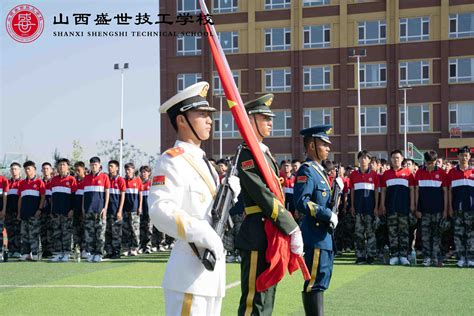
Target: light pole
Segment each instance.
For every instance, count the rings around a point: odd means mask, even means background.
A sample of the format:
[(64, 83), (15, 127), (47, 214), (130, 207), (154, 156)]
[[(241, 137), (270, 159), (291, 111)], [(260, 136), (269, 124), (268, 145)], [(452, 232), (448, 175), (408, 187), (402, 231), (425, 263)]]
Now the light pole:
[(224, 95), (221, 93), (217, 95), (219, 97), (220, 101), (219, 123), (219, 155), (220, 159), (222, 159), (223, 145), (223, 133), (222, 129), (223, 125), (222, 119), (223, 121), (223, 108), (222, 110), (223, 103), (222, 105)]
[(398, 89), (401, 90), (403, 90), (404, 96), (404, 153), (405, 157), (408, 157), (408, 151), (407, 132), (407, 119), (408, 115), (407, 106), (407, 96), (406, 98), (407, 90), (412, 90), (411, 86), (402, 86)]
[(124, 128), (123, 127), (123, 118), (124, 96), (124, 71), (125, 69), (129, 69), (129, 63), (124, 63), (123, 67), (121, 69), (119, 65), (120, 64), (114, 64), (114, 70), (120, 70), (121, 72), (121, 97), (120, 118), (120, 133), (119, 146), (120, 150), (119, 157), (119, 162), (120, 166), (119, 170), (119, 174), (122, 175), (123, 165), (122, 166), (123, 152)]
[(365, 57), (367, 56), (366, 51), (366, 49), (359, 49), (357, 54), (355, 49), (351, 48), (350, 50), (349, 48), (349, 57), (355, 57), (357, 60), (357, 83), (358, 105), (357, 109), (358, 125), (358, 151), (359, 153), (362, 149), (361, 128), (361, 105), (360, 84), (360, 59), (361, 57)]

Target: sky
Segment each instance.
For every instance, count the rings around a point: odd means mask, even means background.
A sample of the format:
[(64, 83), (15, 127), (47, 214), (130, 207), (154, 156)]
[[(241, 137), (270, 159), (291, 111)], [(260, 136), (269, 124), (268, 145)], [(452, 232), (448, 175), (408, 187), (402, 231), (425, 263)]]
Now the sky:
[[(87, 160), (99, 151), (97, 142), (101, 140), (118, 140), (120, 133), (121, 72), (112, 68), (114, 64), (128, 62), (130, 68), (124, 72), (124, 120), (125, 140), (149, 154), (159, 153), (159, 114), (158, 109), (160, 102), (159, 55), (159, 37), (61, 37), (53, 36), (54, 31), (129, 31), (158, 31), (158, 25), (134, 25), (137, 13), (148, 13), (155, 22), (159, 7), (159, 0), (103, 0), (99, 1), (81, 0), (68, 1), (58, 0), (2, 0), (0, 4), (1, 18), (5, 21), (9, 11), (19, 4), (30, 4), (39, 9), (45, 18), (44, 32), (35, 42), (25, 44), (14, 41), (8, 34), (4, 22), (0, 24), (2, 29), (0, 44), (1, 63), (0, 70), (0, 164), (5, 153), (20, 152), (37, 162), (50, 161), (56, 148), (63, 156), (71, 157), (73, 140), (79, 140), (84, 150), (83, 159)], [(113, 18), (110, 26), (96, 26), (94, 20), (100, 13), (108, 13), (109, 19), (119, 13), (126, 13), (134, 18), (129, 25), (118, 26)], [(75, 25), (73, 13), (90, 13), (89, 25)], [(69, 25), (53, 25), (53, 19), (61, 14), (69, 16)]]

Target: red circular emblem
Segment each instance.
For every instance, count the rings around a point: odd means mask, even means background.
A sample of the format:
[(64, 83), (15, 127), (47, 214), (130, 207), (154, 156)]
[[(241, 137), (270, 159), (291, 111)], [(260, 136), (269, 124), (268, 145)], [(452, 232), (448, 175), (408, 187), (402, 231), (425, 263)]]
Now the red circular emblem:
[(369, 181), (372, 182), (374, 180), (371, 178), (369, 178)]
[(42, 13), (38, 9), (31, 5), (26, 4), (22, 4), (17, 6), (10, 11), (7, 16), (6, 21), (6, 28), (9, 35), (16, 41), (22, 43), (29, 43), (34, 41), (42, 34), (44, 27), (44, 19)]
[(69, 186), (69, 182), (66, 182), (66, 185)]

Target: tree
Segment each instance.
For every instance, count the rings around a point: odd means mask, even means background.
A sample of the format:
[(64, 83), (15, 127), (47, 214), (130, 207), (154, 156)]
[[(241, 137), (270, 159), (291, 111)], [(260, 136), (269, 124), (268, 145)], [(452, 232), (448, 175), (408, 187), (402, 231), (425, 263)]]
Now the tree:
[(73, 147), (71, 157), (71, 165), (73, 165), (77, 162), (83, 160), (82, 156), (83, 152), (83, 148), (79, 140), (73, 140), (72, 147)]
[[(124, 141), (123, 148), (123, 163), (132, 162), (138, 167), (142, 164), (150, 162), (150, 156), (145, 152), (140, 149), (134, 145)], [(103, 140), (96, 143), (99, 149), (98, 156), (105, 157), (110, 160), (115, 160), (119, 161), (120, 149), (120, 145), (119, 141)]]
[(54, 168), (56, 168), (58, 164), (59, 159), (64, 158), (61, 155), (61, 154), (57, 148), (56, 147), (53, 153), (53, 162), (52, 164)]

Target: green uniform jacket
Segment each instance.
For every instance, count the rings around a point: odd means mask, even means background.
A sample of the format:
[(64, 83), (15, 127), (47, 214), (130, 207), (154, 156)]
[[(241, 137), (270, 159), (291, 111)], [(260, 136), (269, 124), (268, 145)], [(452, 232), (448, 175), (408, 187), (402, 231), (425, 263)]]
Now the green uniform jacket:
[[(264, 228), (264, 218), (270, 219), (286, 236), (299, 226), (293, 218), (290, 212), (286, 210), (273, 193), (269, 189), (265, 183), (256, 163), (248, 147), (244, 145), (238, 163), (238, 173), (242, 190), (241, 191), (245, 207), (246, 216), (242, 224), (235, 243), (237, 248), (248, 250), (265, 250), (267, 246), (267, 240)], [(277, 177), (278, 173), (278, 167), (274, 159), (268, 153), (264, 153), (265, 158)]]

